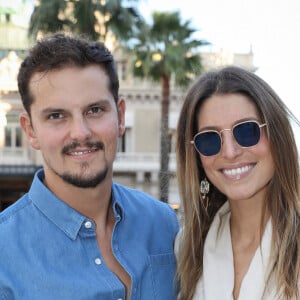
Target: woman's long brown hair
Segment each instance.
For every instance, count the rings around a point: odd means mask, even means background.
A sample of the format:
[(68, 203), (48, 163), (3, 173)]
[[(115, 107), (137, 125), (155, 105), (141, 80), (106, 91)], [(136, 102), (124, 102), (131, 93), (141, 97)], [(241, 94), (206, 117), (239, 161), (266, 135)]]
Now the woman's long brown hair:
[(256, 105), (262, 121), (267, 123), (267, 130), (271, 151), (275, 166), (274, 175), (270, 183), (266, 199), (266, 207), (270, 213), (273, 227), (271, 271), (269, 275), (269, 281), (275, 282), (278, 295), (286, 299), (299, 299), (300, 241), (300, 219), (299, 164), (297, 147), (290, 122), (292, 118), (299, 124), (283, 102), (269, 85), (255, 74), (237, 67), (226, 67), (219, 70), (209, 72), (200, 77), (189, 90), (185, 98), (179, 118), (177, 130), (177, 176), (183, 211), (183, 232), (180, 242), (178, 269), (178, 277), (180, 284), (180, 299), (191, 300), (195, 292), (196, 285), (203, 272), (203, 254), (205, 239), (210, 226), (217, 211), (226, 200), (226, 196), (219, 191), (211, 184), (211, 190), (209, 194), (209, 205), (207, 209), (200, 196), (200, 182), (205, 176), (199, 156), (190, 142), (197, 131), (197, 116), (203, 102), (213, 95), (235, 93), (246, 95)]

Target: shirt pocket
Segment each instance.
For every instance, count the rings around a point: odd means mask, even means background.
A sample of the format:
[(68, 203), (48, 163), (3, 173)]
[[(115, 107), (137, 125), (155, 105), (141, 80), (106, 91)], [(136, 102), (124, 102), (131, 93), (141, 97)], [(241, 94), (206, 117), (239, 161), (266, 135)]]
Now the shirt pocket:
[(176, 299), (176, 281), (175, 277), (176, 265), (176, 259), (174, 253), (166, 253), (162, 254), (154, 255), (149, 255), (149, 261), (154, 294), (155, 296), (155, 300), (172, 300)]

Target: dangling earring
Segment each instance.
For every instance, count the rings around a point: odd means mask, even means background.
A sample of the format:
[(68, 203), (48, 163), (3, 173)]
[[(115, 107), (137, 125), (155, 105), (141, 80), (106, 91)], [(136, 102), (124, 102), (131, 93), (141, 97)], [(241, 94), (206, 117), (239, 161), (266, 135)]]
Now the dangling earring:
[(207, 194), (209, 193), (210, 185), (208, 181), (205, 176), (205, 178), (202, 180), (201, 180), (200, 184), (200, 188), (201, 198), (203, 202), (204, 208), (207, 209), (208, 205), (208, 198)]

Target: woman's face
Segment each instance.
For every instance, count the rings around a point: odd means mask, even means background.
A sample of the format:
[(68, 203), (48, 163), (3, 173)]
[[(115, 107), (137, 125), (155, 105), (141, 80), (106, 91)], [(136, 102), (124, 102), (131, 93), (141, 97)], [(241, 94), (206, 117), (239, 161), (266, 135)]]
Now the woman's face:
[[(222, 139), (222, 143), (220, 151), (216, 154), (211, 156), (206, 156), (199, 154), (206, 174), (209, 179), (221, 192), (227, 196), (228, 200), (233, 201), (248, 199), (255, 197), (265, 197), (267, 186), (274, 174), (274, 162), (271, 154), (270, 147), (265, 128), (264, 126), (260, 130), (261, 135), (259, 141), (256, 145), (248, 147), (241, 147), (234, 138), (231, 130), (226, 130), (221, 133)], [(261, 124), (262, 123), (255, 105), (249, 98), (241, 94), (225, 94), (223, 95), (214, 95), (206, 100), (202, 105), (198, 114), (198, 131), (209, 130), (213, 130), (220, 131), (226, 129), (231, 129), (235, 124), (250, 120), (254, 120)]]

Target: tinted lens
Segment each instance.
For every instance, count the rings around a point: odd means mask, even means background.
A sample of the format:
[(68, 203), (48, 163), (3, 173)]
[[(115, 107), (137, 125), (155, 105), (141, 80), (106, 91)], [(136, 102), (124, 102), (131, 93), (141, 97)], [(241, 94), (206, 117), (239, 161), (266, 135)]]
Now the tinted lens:
[(256, 145), (259, 141), (260, 137), (260, 128), (258, 124), (254, 122), (250, 121), (252, 122), (246, 122), (238, 125), (234, 127), (233, 132), (233, 134), (237, 142), (243, 147), (248, 147)]
[(221, 147), (221, 139), (218, 133), (216, 132), (203, 132), (205, 133), (201, 133), (195, 137), (194, 142), (194, 144), (198, 152), (205, 156), (209, 156), (217, 154), (220, 151)]

